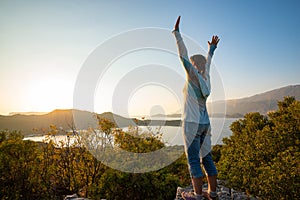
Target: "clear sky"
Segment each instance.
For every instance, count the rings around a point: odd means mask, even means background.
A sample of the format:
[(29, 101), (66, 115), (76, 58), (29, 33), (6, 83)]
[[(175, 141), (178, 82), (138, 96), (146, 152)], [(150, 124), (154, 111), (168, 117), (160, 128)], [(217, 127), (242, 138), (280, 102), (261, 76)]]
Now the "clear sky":
[[(147, 27), (155, 27), (172, 30), (178, 15), (182, 15), (181, 24), (181, 32), (193, 39), (203, 48), (207, 48), (207, 42), (213, 34), (218, 34), (221, 39), (213, 61), (222, 82), (226, 99), (242, 98), (289, 85), (299, 84), (300, 66), (300, 47), (300, 1), (252, 0), (205, 1), (200, 0), (188, 1), (175, 0), (163, 1), (156, 0), (148, 1), (133, 0), (123, 1), (85, 0), (53, 1), (32, 1), (0, 0), (0, 89), (1, 93), (0, 108), (0, 114), (7, 114), (11, 112), (40, 111), (50, 111), (57, 108), (72, 108), (74, 86), (79, 72), (83, 64), (90, 54), (102, 43), (113, 36), (129, 30)], [(128, 109), (135, 114), (145, 114), (146, 110), (140, 111), (136, 108), (145, 108), (147, 104), (151, 104), (153, 109), (153, 101), (163, 107), (168, 114), (176, 112), (180, 103), (177, 98), (167, 99), (173, 96), (172, 92), (161, 87), (148, 85), (142, 90), (137, 90), (131, 98), (133, 103), (129, 103)], [(107, 84), (107, 88), (98, 91), (94, 98), (103, 99), (94, 106), (97, 112), (111, 111), (111, 94), (104, 91), (113, 89)], [(183, 73), (178, 59), (173, 59), (179, 73)], [(155, 53), (149, 51), (149, 55), (155, 55)], [(159, 112), (159, 106), (154, 107)], [(142, 57), (148, 55), (138, 55)]]

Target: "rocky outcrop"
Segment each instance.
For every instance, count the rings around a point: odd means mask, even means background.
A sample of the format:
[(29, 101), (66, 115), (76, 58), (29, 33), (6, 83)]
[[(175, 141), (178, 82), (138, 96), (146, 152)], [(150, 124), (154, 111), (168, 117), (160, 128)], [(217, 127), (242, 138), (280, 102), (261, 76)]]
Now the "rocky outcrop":
[[(260, 199), (249, 195), (248, 195), (244, 192), (237, 191), (231, 188), (226, 187), (224, 181), (218, 180), (217, 195), (218, 193), (218, 200), (258, 200)], [(176, 195), (175, 200), (183, 200), (181, 193), (184, 191), (193, 191), (192, 185), (184, 188), (180, 187), (177, 188), (177, 192)], [(207, 183), (203, 185), (203, 190), (207, 190), (208, 184), (207, 186)]]
[(68, 195), (63, 199), (66, 200), (88, 200), (90, 199), (78, 197), (78, 195), (76, 194), (72, 194), (74, 195)]

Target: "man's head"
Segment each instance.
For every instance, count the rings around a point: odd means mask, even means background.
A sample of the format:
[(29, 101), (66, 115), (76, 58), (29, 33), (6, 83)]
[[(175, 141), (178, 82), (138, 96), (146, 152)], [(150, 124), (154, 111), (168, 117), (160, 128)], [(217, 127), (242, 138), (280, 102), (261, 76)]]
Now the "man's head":
[(206, 58), (203, 55), (197, 54), (192, 56), (191, 55), (190, 60), (192, 65), (203, 75), (204, 75), (205, 71)]

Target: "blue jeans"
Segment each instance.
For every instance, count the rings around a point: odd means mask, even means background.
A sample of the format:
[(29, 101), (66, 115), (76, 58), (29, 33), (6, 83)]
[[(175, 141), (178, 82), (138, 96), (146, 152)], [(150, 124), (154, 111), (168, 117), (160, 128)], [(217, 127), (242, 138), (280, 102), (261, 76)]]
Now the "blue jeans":
[[(183, 122), (183, 135), (185, 147), (185, 151), (187, 156), (189, 170), (191, 177), (198, 178), (203, 176), (200, 164), (202, 163), (203, 166), (207, 175), (210, 176), (217, 175), (217, 171), (214, 163), (212, 159), (211, 148), (211, 141), (210, 124), (199, 124), (191, 122)], [(201, 163), (200, 161), (201, 158)]]

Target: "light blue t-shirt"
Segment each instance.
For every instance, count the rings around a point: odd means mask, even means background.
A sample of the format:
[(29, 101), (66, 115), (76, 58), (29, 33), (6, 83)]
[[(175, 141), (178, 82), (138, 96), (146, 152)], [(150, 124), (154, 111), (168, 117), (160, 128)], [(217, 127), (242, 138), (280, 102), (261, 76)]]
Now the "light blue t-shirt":
[(210, 75), (210, 66), (212, 57), (215, 49), (216, 49), (216, 44), (209, 45), (209, 51), (206, 59), (205, 72), (206, 81), (203, 77), (194, 66), (190, 63), (188, 55), (187, 50), (180, 34), (179, 31), (172, 31), (176, 39), (180, 59), (186, 71), (187, 75), (187, 80), (185, 84), (184, 91), (184, 109), (183, 113), (182, 120), (186, 122), (192, 122), (200, 124), (209, 124), (210, 122), (208, 114), (206, 105), (206, 101), (211, 92)]

